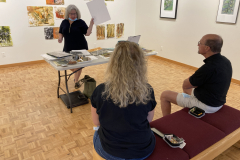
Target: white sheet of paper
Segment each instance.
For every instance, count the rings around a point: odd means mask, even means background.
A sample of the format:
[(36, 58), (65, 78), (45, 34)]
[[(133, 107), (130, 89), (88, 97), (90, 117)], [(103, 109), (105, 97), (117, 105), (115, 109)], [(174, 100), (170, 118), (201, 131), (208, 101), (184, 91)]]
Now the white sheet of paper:
[(93, 19), (94, 17), (94, 24), (97, 25), (105, 22), (112, 19), (111, 18), (110, 16), (104, 0), (94, 0), (90, 2), (88, 2), (86, 3), (90, 12), (90, 13), (92, 17)]
[(80, 52), (84, 55), (92, 55), (86, 50), (71, 50), (74, 52)]
[(128, 37), (128, 41), (137, 43), (138, 45), (139, 40), (141, 35), (137, 35), (139, 36), (132, 36)]

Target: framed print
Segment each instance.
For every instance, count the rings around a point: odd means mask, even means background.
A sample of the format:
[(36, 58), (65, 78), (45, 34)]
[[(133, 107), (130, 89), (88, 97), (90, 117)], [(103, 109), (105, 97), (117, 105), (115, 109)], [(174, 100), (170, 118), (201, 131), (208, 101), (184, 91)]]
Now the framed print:
[(177, 11), (177, 6), (178, 0), (161, 0), (160, 13), (160, 17), (163, 18), (169, 18), (176, 19)]
[(240, 0), (220, 0), (219, 5), (217, 17), (217, 22), (234, 23), (236, 23), (238, 12), (239, 6), (239, 2)]

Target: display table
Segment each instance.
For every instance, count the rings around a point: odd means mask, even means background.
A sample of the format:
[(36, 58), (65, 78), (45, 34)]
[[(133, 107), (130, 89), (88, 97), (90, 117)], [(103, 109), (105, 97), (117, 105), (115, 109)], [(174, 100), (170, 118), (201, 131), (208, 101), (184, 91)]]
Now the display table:
[[(88, 62), (81, 62), (73, 65), (69, 65), (65, 67), (61, 66), (58, 66), (53, 63), (53, 61), (45, 59), (45, 58), (43, 59), (47, 62), (54, 68), (58, 71), (58, 84), (57, 93), (57, 97), (61, 99), (67, 107), (68, 108), (70, 108), (72, 114), (72, 108), (78, 106), (82, 104), (81, 99), (78, 98), (78, 96), (85, 98), (82, 96), (84, 96), (80, 91), (76, 91), (71, 93), (69, 93), (68, 84), (69, 83), (67, 83), (71, 75), (78, 71), (72, 72), (71, 74), (67, 74), (67, 70), (80, 68), (84, 67), (97, 65), (101, 64), (108, 63), (109, 59), (110, 58), (104, 58), (101, 56), (95, 56), (99, 59), (92, 60)], [(61, 78), (64, 77), (65, 79), (66, 91), (60, 86)], [(158, 53), (154, 51), (153, 52), (147, 53), (146, 56), (155, 55)], [(60, 95), (59, 95), (59, 89), (60, 89), (66, 94)], [(62, 75), (61, 76), (60, 71), (64, 71), (64, 75)], [(92, 49), (94, 50), (89, 50), (89, 52), (96, 50), (96, 49)], [(97, 48), (97, 49), (101, 49), (102, 48)]]

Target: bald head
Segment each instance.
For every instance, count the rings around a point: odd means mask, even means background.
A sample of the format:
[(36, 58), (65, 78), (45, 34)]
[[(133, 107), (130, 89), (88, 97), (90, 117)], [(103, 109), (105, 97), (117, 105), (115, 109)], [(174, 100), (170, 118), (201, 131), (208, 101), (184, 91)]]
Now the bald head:
[(220, 53), (221, 51), (221, 50), (223, 43), (223, 38), (222, 40), (221, 36), (214, 34), (208, 34), (204, 36), (203, 35), (204, 42), (205, 40), (205, 45), (210, 47), (211, 51), (215, 53)]

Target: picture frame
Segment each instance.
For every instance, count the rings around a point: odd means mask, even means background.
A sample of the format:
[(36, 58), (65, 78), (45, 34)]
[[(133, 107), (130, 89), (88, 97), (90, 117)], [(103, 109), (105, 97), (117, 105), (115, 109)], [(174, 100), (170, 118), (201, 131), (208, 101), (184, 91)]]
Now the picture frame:
[(161, 0), (160, 11), (160, 18), (167, 18), (176, 19), (177, 14), (177, 10), (178, 0)]
[(229, 23), (236, 23), (239, 9), (239, 4), (240, 0), (219, 0), (219, 6), (218, 10), (217, 17), (216, 21), (218, 22)]

